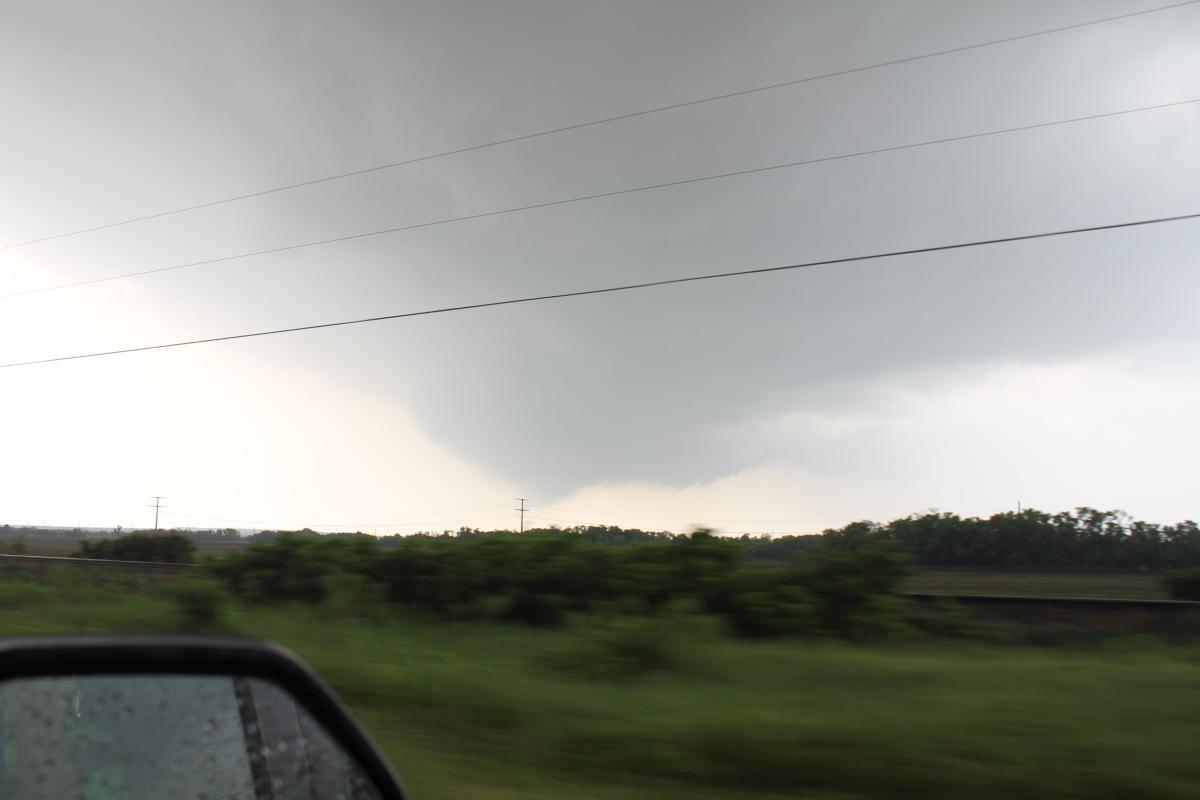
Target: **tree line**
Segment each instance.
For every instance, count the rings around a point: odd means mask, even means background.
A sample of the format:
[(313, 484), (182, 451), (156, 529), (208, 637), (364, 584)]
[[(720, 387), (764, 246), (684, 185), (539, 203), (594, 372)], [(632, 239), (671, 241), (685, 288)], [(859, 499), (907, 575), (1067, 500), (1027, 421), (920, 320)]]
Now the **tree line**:
[[(1190, 520), (1168, 525), (1132, 519), (1120, 511), (1104, 511), (1083, 507), (1070, 512), (1049, 513), (1034, 509), (973, 518), (935, 511), (907, 516), (884, 524), (864, 520), (815, 534), (722, 536), (746, 561), (785, 564), (817, 548), (848, 552), (869, 544), (889, 545), (908, 555), (916, 565), (928, 568), (978, 568), (1068, 571), (1144, 571), (1159, 572), (1200, 567), (1200, 526)], [(532, 538), (557, 538), (608, 548), (684, 542), (690, 535), (605, 525), (581, 525), (572, 527), (531, 529), (522, 535)], [(406, 546), (415, 542), (460, 544), (519, 536), (512, 530), (483, 530), (465, 527), (453, 531), (381, 536), (373, 539), (379, 548), (388, 549)], [(176, 530), (165, 532), (190, 541), (268, 543), (290, 534), (318, 536), (314, 531), (263, 531), (244, 537), (234, 528), (202, 531)], [(0, 537), (41, 535), (42, 529), (0, 526)], [(93, 557), (122, 557), (98, 553), (123, 551), (123, 547), (102, 547), (97, 543), (81, 547)], [(140, 560), (170, 560), (155, 551)], [(362, 537), (358, 534), (324, 534), (333, 537)], [(144, 556), (150, 548), (144, 542), (137, 547)]]
[[(251, 603), (339, 603), (352, 614), (391, 606), (443, 619), (502, 620), (545, 626), (561, 625), (570, 615), (600, 612), (651, 616), (682, 602), (722, 618), (731, 631), (743, 636), (822, 634), (854, 637), (883, 632), (904, 625), (905, 613), (899, 585), (912, 562), (932, 566), (1074, 569), (1164, 569), (1200, 566), (1200, 532), (1192, 522), (1163, 526), (1131, 521), (1122, 514), (1085, 509), (1052, 515), (1034, 510), (973, 519), (933, 511), (882, 524), (859, 522), (806, 537), (719, 537), (704, 529), (685, 535), (595, 526), (525, 532), (474, 530), (388, 537), (360, 534), (318, 534), (311, 531), (272, 531), (205, 563), (203, 571), (229, 593)], [(149, 561), (193, 561), (195, 541), (181, 532), (142, 532), (80, 546), (79, 556)], [(1193, 596), (1196, 573), (1178, 573), (1171, 588), (1178, 597)], [(786, 561), (781, 569), (762, 569), (753, 562), (765, 559)]]
[[(1122, 512), (1081, 507), (1069, 512), (1049, 513), (1034, 509), (996, 514), (986, 517), (967, 517), (936, 511), (912, 515), (884, 523), (860, 521), (812, 534), (722, 536), (749, 561), (786, 563), (819, 547), (840, 551), (855, 550), (866, 544), (885, 544), (906, 553), (917, 565), (930, 568), (985, 568), (1069, 571), (1163, 571), (1200, 567), (1200, 526), (1190, 520), (1167, 525), (1132, 519)], [(525, 536), (570, 538), (589, 544), (611, 547), (684, 541), (689, 535), (601, 525), (581, 525), (572, 527), (533, 529)], [(389, 547), (412, 541), (465, 541), (516, 536), (512, 530), (482, 530), (464, 527), (456, 531), (379, 537), (380, 546)], [(284, 532), (265, 530), (250, 539), (269, 542)]]
[(65, 539), (70, 540), (115, 538), (134, 533), (174, 533), (185, 536), (197, 541), (239, 542), (244, 538), (237, 529), (165, 529), (161, 531), (139, 530), (127, 530), (122, 526), (102, 530), (79, 528), (50, 528), (28, 525), (20, 525), (2, 524), (0, 528), (0, 539)]
[(443, 619), (502, 620), (541, 626), (561, 625), (569, 615), (601, 612), (631, 615), (654, 615), (682, 601), (723, 618), (733, 632), (746, 637), (817, 633), (852, 637), (887, 630), (902, 618), (898, 583), (907, 572), (906, 558), (885, 548), (870, 547), (851, 553), (819, 549), (786, 570), (746, 569), (739, 544), (701, 529), (689, 535), (611, 546), (594, 543), (577, 533), (494, 534), (462, 537), (410, 536), (386, 545), (369, 535), (324, 536), (286, 531), (206, 563), (206, 571), (240, 599), (253, 603), (350, 603), (351, 612), (384, 604)]
[(837, 550), (855, 550), (868, 543), (894, 545), (923, 567), (974, 567), (1071, 571), (1127, 570), (1156, 572), (1200, 567), (1200, 527), (1192, 520), (1166, 525), (1131, 519), (1121, 511), (1104, 511), (1083, 507), (1074, 511), (1052, 514), (1033, 509), (997, 514), (984, 518), (934, 512), (906, 517), (886, 524), (858, 522), (824, 532), (820, 538), (822, 546)]

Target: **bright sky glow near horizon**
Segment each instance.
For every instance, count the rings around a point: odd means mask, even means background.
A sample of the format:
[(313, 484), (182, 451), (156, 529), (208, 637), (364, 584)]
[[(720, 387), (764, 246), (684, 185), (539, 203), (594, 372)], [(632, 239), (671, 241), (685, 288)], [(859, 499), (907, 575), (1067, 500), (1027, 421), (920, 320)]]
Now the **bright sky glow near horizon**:
[[(1200, 516), (1200, 222), (1188, 222), (70, 362), (0, 369), (0, 523), (143, 527), (153, 522), (150, 495), (164, 495), (163, 526), (397, 531), (516, 526), (515, 497), (531, 497), (528, 525), (604, 523), (681, 531), (703, 523), (727, 532), (798, 532), (938, 508), (974, 516), (1025, 506), (1057, 511), (1087, 504), (1165, 523)], [(900, 0), (580, 2), (529, 1), (104, 3), (16, 0), (0, 11), (0, 246), (361, 168), (722, 93), (1151, 8), (1155, 0)], [(0, 297), (0, 363), (698, 274), (1200, 212), (1200, 103), (563, 205), (52, 291)], [(557, 134), (0, 252), (0, 294), (715, 173), (1200, 98), (1200, 4)]]

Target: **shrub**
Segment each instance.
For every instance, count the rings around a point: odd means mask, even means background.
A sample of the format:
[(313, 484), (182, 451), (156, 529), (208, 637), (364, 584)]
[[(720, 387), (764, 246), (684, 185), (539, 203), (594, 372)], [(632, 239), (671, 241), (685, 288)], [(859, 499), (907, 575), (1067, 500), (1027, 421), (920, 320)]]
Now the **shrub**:
[(907, 619), (917, 631), (940, 637), (973, 637), (980, 634), (979, 626), (972, 620), (968, 611), (960, 604), (949, 598), (938, 598), (930, 601), (914, 604), (909, 610)]
[(261, 603), (296, 602), (325, 603), (348, 614), (375, 614), (379, 599), (445, 619), (502, 619), (539, 627), (561, 626), (568, 614), (616, 607), (636, 615), (657, 615), (680, 603), (699, 603), (709, 612), (721, 615), (735, 634), (752, 638), (825, 632), (851, 637), (885, 634), (902, 625), (901, 602), (896, 594), (898, 580), (908, 571), (904, 558), (873, 546), (844, 551), (823, 550), (809, 557), (800, 568), (784, 572), (738, 570), (738, 547), (701, 530), (686, 538), (638, 544), (619, 549), (590, 545), (578, 538), (549, 534), (439, 539), (415, 536), (383, 548), (370, 536), (320, 536), (306, 532), (280, 533), (207, 566), (209, 574), (223, 581), (238, 598)]
[(514, 594), (509, 602), (504, 616), (509, 620), (537, 627), (555, 627), (562, 624), (566, 617), (566, 605), (559, 596), (525, 590), (519, 590)]
[(138, 532), (114, 539), (91, 542), (85, 540), (80, 543), (80, 549), (72, 554), (74, 557), (168, 563), (192, 563), (195, 555), (195, 545), (191, 539), (183, 534), (175, 532)]
[(372, 620), (378, 620), (381, 614), (384, 597), (384, 588), (365, 576), (342, 571), (326, 576), (323, 580), (324, 604), (326, 608), (340, 618), (352, 618)]
[(351, 541), (351, 537), (328, 537), (324, 539), (312, 534), (296, 533), (282, 533), (267, 542), (254, 542), (243, 551), (209, 563), (206, 568), (210, 575), (224, 582), (235, 595), (250, 602), (261, 603), (301, 602), (319, 603), (325, 599), (324, 578), (348, 564), (357, 566), (366, 560), (363, 550), (374, 547), (373, 541)]
[(1176, 572), (1167, 576), (1166, 583), (1171, 598), (1177, 600), (1200, 601), (1200, 569)]
[(812, 633), (815, 627), (814, 605), (811, 598), (804, 589), (779, 582), (765, 590), (751, 590), (738, 593), (732, 598), (726, 613), (726, 619), (731, 631), (738, 636), (748, 638), (763, 638)]
[(564, 647), (550, 653), (545, 662), (553, 669), (564, 674), (592, 679), (618, 680), (677, 670), (684, 665), (682, 648), (674, 630), (655, 620), (622, 620), (617, 622), (599, 623), (589, 621)]
[(814, 628), (813, 601), (803, 587), (796, 585), (795, 576), (777, 572), (743, 571), (723, 579), (711, 579), (700, 584), (701, 602), (705, 610), (723, 617), (730, 631), (739, 637), (760, 638), (809, 633)]
[(224, 616), (228, 598), (226, 593), (220, 584), (208, 578), (190, 576), (171, 588), (170, 592), (182, 627), (187, 630), (203, 630), (218, 627)]
[(797, 568), (784, 572), (741, 571), (726, 578), (701, 581), (699, 589), (703, 605), (709, 612), (723, 615), (732, 633), (745, 637), (769, 637), (809, 634), (820, 632), (850, 638), (885, 635), (903, 630), (904, 600), (897, 595), (899, 581), (908, 571), (907, 563), (903, 556), (887, 550), (867, 548), (854, 551), (818, 550), (803, 560)]
[(828, 633), (846, 638), (855, 638), (891, 633), (903, 628), (902, 615), (904, 604), (898, 593), (899, 582), (910, 570), (908, 560), (900, 553), (880, 547), (861, 549), (853, 552), (817, 551), (801, 567), (800, 580), (813, 598), (818, 624)]

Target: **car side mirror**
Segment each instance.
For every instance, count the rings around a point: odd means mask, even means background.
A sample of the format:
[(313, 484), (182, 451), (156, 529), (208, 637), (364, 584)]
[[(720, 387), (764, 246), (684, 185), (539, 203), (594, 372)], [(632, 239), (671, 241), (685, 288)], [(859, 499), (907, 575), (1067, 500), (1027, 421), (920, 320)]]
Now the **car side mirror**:
[(216, 637), (70, 637), (0, 642), (0, 797), (15, 800), (401, 800), (405, 796), (397, 777), (364, 732), (327, 687), (293, 655), (278, 647), (258, 641)]

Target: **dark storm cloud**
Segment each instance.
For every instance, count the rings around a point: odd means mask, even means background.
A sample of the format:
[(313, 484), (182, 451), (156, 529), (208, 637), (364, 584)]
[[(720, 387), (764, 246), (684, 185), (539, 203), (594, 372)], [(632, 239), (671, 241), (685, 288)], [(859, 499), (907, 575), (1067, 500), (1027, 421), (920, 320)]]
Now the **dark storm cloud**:
[[(680, 3), (446, 3), (157, 5), (31, 5), (10, 13), (7, 53), (29, 76), (15, 102), (24, 115), (8, 132), (35, 156), (16, 169), (24, 192), (7, 203), (19, 238), (660, 104), (1132, 10), (1131, 3)], [(295, 358), (411, 405), (434, 437), (542, 494), (561, 494), (589, 483), (648, 480), (677, 484), (709, 480), (751, 465), (761, 456), (743, 440), (744, 422), (797, 409), (871, 408), (864, 383), (939, 366), (1071, 359), (1150, 342), (1196, 338), (1189, 301), (1200, 287), (1187, 256), (1199, 239), (1193, 226), (1004, 247), (402, 323), (294, 343)], [(192, 333), (202, 335), (657, 278), (780, 264), (1196, 210), (1196, 111), (1182, 109), (589, 202), (224, 265), (146, 281)], [(197, 258), (768, 164), (1183, 99), (1200, 13), (1187, 10), (545, 138), (72, 240), (45, 251), (81, 259), (96, 274)], [(786, 457), (802, 466), (809, 457), (801, 446)], [(63, 186), (83, 186), (63, 202)]]

